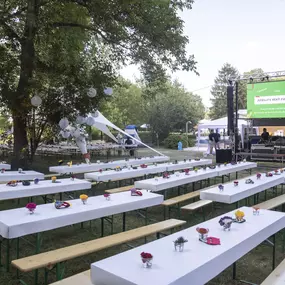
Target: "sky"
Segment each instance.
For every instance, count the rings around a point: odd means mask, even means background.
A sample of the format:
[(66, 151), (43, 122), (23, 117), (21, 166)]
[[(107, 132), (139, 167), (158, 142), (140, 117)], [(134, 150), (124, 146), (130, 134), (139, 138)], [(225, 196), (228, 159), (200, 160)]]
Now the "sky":
[[(190, 41), (187, 47), (187, 54), (194, 54), (200, 76), (195, 75), (193, 72), (183, 72), (181, 71), (171, 74), (171, 77), (181, 82), (188, 91), (192, 91), (201, 96), (204, 104), (208, 107), (211, 105), (211, 100), (210, 88), (201, 89), (213, 84), (214, 80), (223, 64), (227, 62), (231, 64), (238, 69), (240, 73), (246, 72), (256, 68), (262, 68), (265, 72), (280, 71), (285, 70), (285, 48), (284, 23), (285, 0), (196, 0), (192, 10), (186, 10), (180, 13), (180, 17), (185, 21), (184, 34), (187, 35)], [(136, 66), (128, 66), (121, 70), (121, 74), (126, 78), (133, 80), (141, 76)]]

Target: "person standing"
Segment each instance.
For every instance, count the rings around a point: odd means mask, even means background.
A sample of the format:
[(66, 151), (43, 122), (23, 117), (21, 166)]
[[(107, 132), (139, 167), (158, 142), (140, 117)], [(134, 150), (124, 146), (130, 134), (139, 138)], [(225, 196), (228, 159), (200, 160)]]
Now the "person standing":
[(133, 145), (133, 140), (129, 137), (128, 136), (125, 142), (125, 145), (127, 145), (125, 148), (129, 150), (131, 158), (132, 157), (134, 156), (134, 151), (133, 147), (130, 146)]
[(264, 127), (263, 132), (261, 135), (261, 139), (264, 141), (268, 141), (269, 139), (269, 132), (268, 134), (266, 127), (265, 129)]
[(215, 143), (216, 145), (215, 141), (215, 137), (214, 130), (211, 130), (209, 136), (209, 152), (212, 156), (213, 152), (213, 151), (214, 146), (216, 150)]

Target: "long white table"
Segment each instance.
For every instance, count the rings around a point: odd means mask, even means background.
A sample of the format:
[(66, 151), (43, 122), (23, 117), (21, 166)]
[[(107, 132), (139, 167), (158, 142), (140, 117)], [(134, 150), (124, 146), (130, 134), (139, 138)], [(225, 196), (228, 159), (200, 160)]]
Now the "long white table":
[[(245, 212), (245, 216), (246, 222), (241, 224), (233, 223), (231, 231), (224, 231), (218, 222), (223, 215), (207, 221), (198, 226), (210, 229), (209, 236), (218, 237), (221, 241), (221, 245), (213, 246), (205, 244), (199, 241), (195, 226), (125, 252), (91, 264), (91, 279), (93, 284), (100, 285), (143, 285), (147, 284), (164, 285), (201, 285), (206, 283), (212, 279), (251, 250), (257, 246), (263, 241), (285, 227), (285, 214), (280, 212), (264, 210), (261, 210), (259, 215), (253, 215), (252, 209), (247, 207), (242, 207), (241, 210)], [(152, 268), (143, 268), (142, 262), (140, 258), (140, 252), (150, 252), (153, 256), (153, 263)], [(184, 247), (184, 252), (179, 252), (174, 251), (173, 241), (181, 236), (188, 240)], [(234, 211), (224, 215), (234, 216)]]
[(0, 172), (0, 182), (7, 182), (13, 180), (23, 181), (24, 180), (33, 180), (37, 178), (41, 180), (45, 179), (44, 178), (44, 174), (42, 173), (31, 170), (24, 170), (26, 171), (22, 171), (21, 173), (17, 171), (6, 171), (3, 173)]
[(10, 170), (11, 169), (11, 165), (9, 164), (4, 163), (0, 163), (0, 169)]
[(53, 183), (49, 180), (40, 181), (38, 184), (34, 184), (32, 181), (30, 186), (24, 186), (20, 183), (14, 187), (8, 186), (5, 184), (0, 184), (0, 200), (5, 200), (19, 198), (36, 196), (43, 195), (53, 194), (87, 189), (91, 189), (92, 186), (90, 182), (84, 180), (76, 179), (72, 180), (69, 178), (64, 179), (57, 179), (57, 183)]
[[(264, 173), (263, 173), (260, 179), (257, 179), (255, 175), (238, 180), (239, 184), (235, 187), (233, 181), (224, 184), (224, 190), (220, 191), (216, 185), (206, 190), (201, 190), (200, 195), (200, 199), (207, 200), (211, 200), (217, 202), (225, 203), (229, 204), (237, 202), (245, 198), (249, 197), (266, 190), (270, 188), (278, 185), (284, 182), (284, 175), (274, 175), (271, 177), (266, 177)], [(254, 180), (254, 184), (247, 184), (244, 182), (248, 179)]]
[(84, 163), (77, 165), (73, 165), (70, 167), (66, 165), (60, 166), (53, 166), (49, 167), (49, 171), (52, 172), (63, 174), (68, 173), (82, 173), (89, 172), (98, 171), (101, 169), (112, 169), (116, 167), (121, 167), (129, 165), (136, 165), (152, 163), (169, 161), (169, 157), (165, 156), (155, 156), (153, 157), (143, 157), (139, 159), (129, 159), (128, 161), (124, 160), (120, 160), (107, 162), (94, 163), (88, 164)]
[(160, 177), (157, 179), (153, 178), (135, 182), (135, 188), (145, 189), (153, 191), (160, 191), (194, 182), (205, 179), (212, 178), (217, 176), (221, 176), (232, 173), (257, 167), (256, 166), (256, 163), (252, 163), (242, 162), (241, 164), (237, 164), (233, 165), (230, 164), (218, 166), (214, 169), (207, 168), (207, 170), (201, 169), (196, 173), (191, 170), (190, 175), (186, 176), (185, 174), (180, 174), (177, 178), (176, 174), (172, 175), (167, 179)]
[(90, 179), (96, 181), (104, 182), (109, 181), (121, 179), (121, 180), (144, 176), (150, 174), (161, 173), (165, 171), (172, 171), (195, 167), (197, 166), (206, 165), (212, 164), (212, 160), (208, 159), (202, 159), (198, 161), (193, 160), (184, 162), (185, 161), (179, 161), (176, 163), (164, 163), (156, 165), (150, 165), (146, 168), (142, 168), (139, 166), (135, 169), (131, 169), (125, 168), (120, 171), (111, 170), (103, 171), (102, 173), (96, 172), (86, 173), (84, 176), (85, 179)]
[(185, 173), (180, 173), (178, 177), (174, 174), (170, 175), (170, 178), (163, 178), (161, 177), (149, 179), (138, 181), (135, 182), (135, 187), (141, 189), (145, 189), (150, 190), (155, 192), (160, 191), (167, 190), (167, 189), (187, 184), (214, 177), (218, 175), (217, 169), (209, 169), (205, 170), (201, 169), (196, 172), (192, 171), (191, 170), (189, 175), (185, 175)]
[(103, 195), (88, 198), (87, 204), (85, 206), (80, 199), (67, 201), (71, 203), (71, 207), (63, 209), (57, 209), (54, 207), (54, 203), (45, 204), (37, 206), (34, 214), (30, 214), (26, 208), (20, 208), (2, 211), (0, 215), (0, 236), (9, 239), (15, 238), (31, 234), (38, 233), (66, 226), (96, 219), (107, 216), (145, 208), (161, 204), (164, 196), (146, 191), (142, 191), (144, 196), (131, 196), (130, 191), (110, 195), (112, 196), (109, 202)]
[(220, 176), (229, 174), (235, 172), (252, 169), (257, 167), (257, 163), (251, 162), (241, 162), (233, 165), (229, 164), (225, 165), (221, 165), (220, 167), (217, 167), (218, 175)]

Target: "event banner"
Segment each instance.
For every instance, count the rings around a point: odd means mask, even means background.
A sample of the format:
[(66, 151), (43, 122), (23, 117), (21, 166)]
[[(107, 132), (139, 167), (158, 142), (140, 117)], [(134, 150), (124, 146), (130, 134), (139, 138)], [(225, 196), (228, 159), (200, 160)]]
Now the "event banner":
[(247, 85), (247, 116), (250, 118), (285, 118), (285, 81), (277, 81), (275, 82), (266, 82), (250, 84)]

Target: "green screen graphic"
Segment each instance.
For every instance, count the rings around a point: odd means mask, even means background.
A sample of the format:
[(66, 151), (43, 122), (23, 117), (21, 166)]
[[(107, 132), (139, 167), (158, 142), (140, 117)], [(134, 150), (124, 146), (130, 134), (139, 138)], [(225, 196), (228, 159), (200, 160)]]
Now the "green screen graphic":
[(279, 81), (277, 82), (268, 82), (252, 84), (247, 84), (247, 116), (250, 118), (285, 118), (285, 81)]

